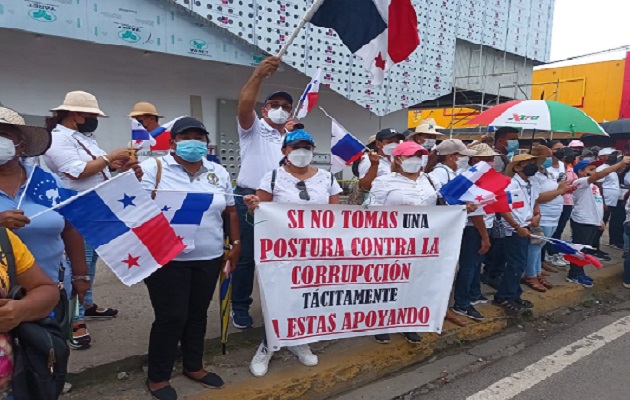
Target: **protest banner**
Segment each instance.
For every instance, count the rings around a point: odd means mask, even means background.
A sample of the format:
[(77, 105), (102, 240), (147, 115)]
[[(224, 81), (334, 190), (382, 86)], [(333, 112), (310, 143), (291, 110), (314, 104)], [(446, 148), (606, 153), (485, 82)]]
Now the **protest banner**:
[(465, 206), (415, 207), (410, 206), (365, 208), (342, 205), (320, 205), (308, 206), (274, 203), (261, 203), (255, 214), (255, 256), (268, 344), (273, 349), (320, 341), (383, 333), (406, 332), (441, 332), (456, 268), (466, 216)]

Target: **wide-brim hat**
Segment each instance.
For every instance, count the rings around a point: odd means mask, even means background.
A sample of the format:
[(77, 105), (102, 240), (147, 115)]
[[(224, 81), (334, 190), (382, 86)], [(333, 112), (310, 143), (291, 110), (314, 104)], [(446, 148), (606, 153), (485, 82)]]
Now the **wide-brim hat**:
[(521, 154), (515, 155), (507, 166), (505, 171), (505, 175), (512, 177), (514, 176), (514, 166), (515, 166), (521, 162), (531, 160), (537, 159), (537, 157), (527, 153), (525, 153)]
[(4, 107), (0, 107), (0, 129), (7, 127), (11, 127), (20, 132), (24, 140), (26, 147), (23, 155), (30, 157), (38, 156), (44, 154), (51, 145), (52, 139), (51, 135), (46, 128), (41, 127), (26, 125), (24, 118), (13, 110)]
[(500, 154), (496, 152), (488, 145), (484, 143), (478, 143), (476, 144), (468, 147), (470, 151), (471, 149), (477, 153), (471, 156), (473, 157), (484, 157), (499, 156)]
[(51, 111), (70, 111), (96, 114), (101, 117), (107, 117), (107, 115), (99, 108), (97, 100), (95, 96), (87, 92), (81, 91), (73, 91), (67, 93), (62, 104), (59, 106), (50, 110)]
[(139, 102), (134, 105), (130, 113), (129, 112), (129, 117), (135, 117), (145, 115), (150, 115), (155, 116), (158, 118), (165, 118), (157, 112), (157, 108), (151, 103), (142, 101), (144, 102)]
[(437, 129), (445, 129), (444, 127), (437, 125), (436, 121), (432, 118), (428, 118), (422, 121), (418, 125), (415, 130), (415, 134), (426, 134), (441, 135), (445, 135), (442, 133), (437, 131)]

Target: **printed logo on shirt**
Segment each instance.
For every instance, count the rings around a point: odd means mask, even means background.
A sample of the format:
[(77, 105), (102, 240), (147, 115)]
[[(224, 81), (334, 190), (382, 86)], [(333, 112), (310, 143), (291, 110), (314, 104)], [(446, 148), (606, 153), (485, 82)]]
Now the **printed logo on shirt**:
[(601, 195), (600, 194), (598, 186), (592, 185), (591, 190), (592, 188), (592, 194), (594, 198), (596, 203), (603, 203), (603, 199)]
[(207, 174), (207, 179), (210, 184), (214, 186), (218, 186), (220, 180), (216, 174), (212, 172), (211, 172)]

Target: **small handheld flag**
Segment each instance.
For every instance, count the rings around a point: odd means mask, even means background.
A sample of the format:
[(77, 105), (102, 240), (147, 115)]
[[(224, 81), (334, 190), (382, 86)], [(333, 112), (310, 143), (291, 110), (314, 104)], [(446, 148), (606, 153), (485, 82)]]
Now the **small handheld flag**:
[(297, 111), (296, 115), (299, 120), (307, 116), (308, 113), (314, 108), (317, 103), (319, 95), (320, 78), (321, 74), (321, 69), (318, 69), (308, 85), (305, 90), (300, 99), (301, 105)]
[(346, 167), (362, 157), (365, 146), (355, 137), (339, 124), (336, 120), (332, 119), (331, 155), (331, 168), (330, 172), (335, 173), (342, 171)]

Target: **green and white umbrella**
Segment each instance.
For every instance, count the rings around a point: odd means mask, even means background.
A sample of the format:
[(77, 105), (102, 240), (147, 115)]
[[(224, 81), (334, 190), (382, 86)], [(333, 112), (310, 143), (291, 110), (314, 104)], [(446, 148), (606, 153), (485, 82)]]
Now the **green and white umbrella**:
[(493, 107), (468, 121), (468, 125), (483, 125), (501, 127), (505, 126), (523, 129), (556, 132), (584, 133), (609, 136), (597, 122), (582, 111), (574, 107), (556, 101), (546, 100), (514, 100)]

